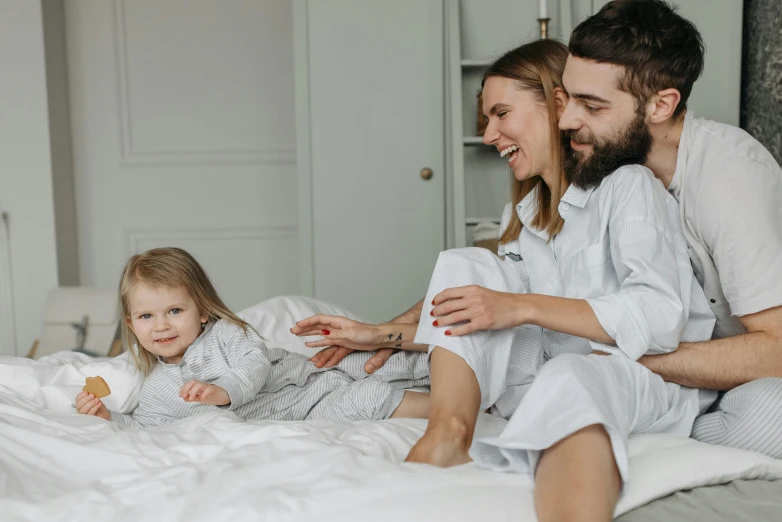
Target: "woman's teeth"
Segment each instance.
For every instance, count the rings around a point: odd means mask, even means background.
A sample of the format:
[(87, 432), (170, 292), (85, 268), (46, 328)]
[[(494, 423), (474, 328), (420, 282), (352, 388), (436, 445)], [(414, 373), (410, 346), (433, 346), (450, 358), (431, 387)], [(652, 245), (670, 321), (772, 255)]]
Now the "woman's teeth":
[(515, 145), (511, 145), (505, 149), (500, 152), (500, 157), (504, 157), (518, 150), (518, 147)]

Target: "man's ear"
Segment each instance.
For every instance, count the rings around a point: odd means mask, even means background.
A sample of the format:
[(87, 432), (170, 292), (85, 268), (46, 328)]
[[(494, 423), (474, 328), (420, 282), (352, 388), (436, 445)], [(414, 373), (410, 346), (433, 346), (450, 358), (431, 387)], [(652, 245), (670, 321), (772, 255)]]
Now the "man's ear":
[(672, 88), (660, 91), (655, 95), (652, 98), (647, 109), (651, 123), (662, 123), (672, 118), (681, 101), (681, 93), (676, 88)]
[(557, 115), (557, 119), (561, 118), (569, 99), (567, 93), (560, 87), (554, 87), (554, 102), (556, 110)]

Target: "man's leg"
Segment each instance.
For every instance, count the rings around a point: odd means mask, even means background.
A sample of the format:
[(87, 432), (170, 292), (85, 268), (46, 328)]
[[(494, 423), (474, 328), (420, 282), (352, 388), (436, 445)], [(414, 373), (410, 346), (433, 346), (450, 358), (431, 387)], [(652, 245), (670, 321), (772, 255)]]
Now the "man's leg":
[(763, 378), (739, 386), (725, 393), (714, 410), (697, 418), (692, 431), (692, 438), (707, 443), (728, 446), (760, 452), (775, 458), (782, 459), (782, 378)]
[(584, 521), (607, 522), (612, 520), (621, 485), (621, 478), (614, 459), (610, 438), (602, 425), (592, 425), (577, 432), (544, 451), (538, 465), (536, 476), (535, 501), (538, 517), (541, 522), (561, 521), (574, 522)]

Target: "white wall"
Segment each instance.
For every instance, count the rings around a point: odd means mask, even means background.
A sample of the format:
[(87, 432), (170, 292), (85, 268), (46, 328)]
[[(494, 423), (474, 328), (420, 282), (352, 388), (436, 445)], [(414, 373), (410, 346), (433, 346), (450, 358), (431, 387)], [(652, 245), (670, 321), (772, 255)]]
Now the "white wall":
[[(0, 355), (25, 354), (40, 330), (42, 309), (46, 293), (58, 283), (55, 240), (51, 164), (41, 5), (39, 1), (27, 0), (0, 0), (0, 69), (3, 73), (0, 83), (0, 209), (9, 213), (10, 229), (10, 251), (16, 337), (16, 348), (6, 342), (0, 346)], [(0, 313), (8, 318), (9, 311), (6, 303), (2, 303)], [(0, 331), (0, 338), (5, 338), (5, 333)]]

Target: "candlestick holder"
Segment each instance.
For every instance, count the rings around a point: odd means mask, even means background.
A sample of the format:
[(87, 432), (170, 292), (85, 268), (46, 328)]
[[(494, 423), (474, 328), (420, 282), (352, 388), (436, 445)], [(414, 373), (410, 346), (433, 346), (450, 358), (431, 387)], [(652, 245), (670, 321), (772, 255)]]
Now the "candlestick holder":
[(538, 20), (540, 28), (540, 38), (542, 39), (546, 39), (549, 37), (548, 32), (549, 23), (551, 19), (549, 18), (539, 18)]

